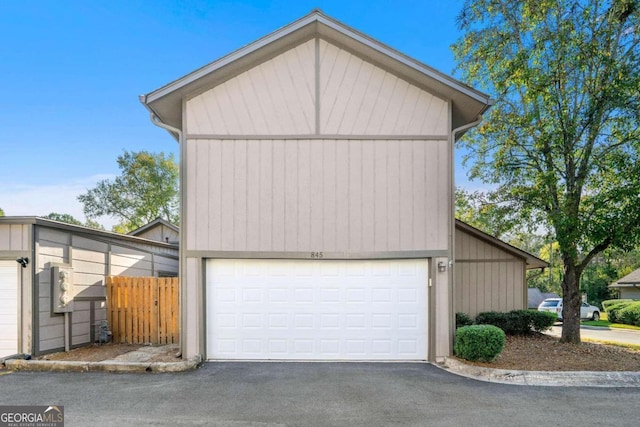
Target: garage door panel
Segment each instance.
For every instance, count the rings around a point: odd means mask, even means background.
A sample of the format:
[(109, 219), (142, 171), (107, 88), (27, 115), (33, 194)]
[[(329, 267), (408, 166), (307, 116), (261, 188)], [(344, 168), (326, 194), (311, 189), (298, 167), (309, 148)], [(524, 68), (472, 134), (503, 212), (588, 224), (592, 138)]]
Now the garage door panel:
[(0, 261), (0, 358), (18, 353), (18, 270), (17, 263), (13, 260), (9, 261)]
[(214, 359), (268, 359), (375, 360), (425, 360), (427, 355), (426, 294), (427, 260), (342, 261), (266, 260), (208, 260), (207, 268), (207, 357)]

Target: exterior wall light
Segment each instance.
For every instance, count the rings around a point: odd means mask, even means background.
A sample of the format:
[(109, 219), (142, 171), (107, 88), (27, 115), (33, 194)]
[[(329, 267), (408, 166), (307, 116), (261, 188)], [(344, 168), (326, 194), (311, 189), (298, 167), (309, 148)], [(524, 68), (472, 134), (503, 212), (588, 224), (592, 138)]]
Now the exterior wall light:
[(446, 263), (442, 261), (441, 261), (437, 263), (438, 272), (443, 273), (446, 271)]

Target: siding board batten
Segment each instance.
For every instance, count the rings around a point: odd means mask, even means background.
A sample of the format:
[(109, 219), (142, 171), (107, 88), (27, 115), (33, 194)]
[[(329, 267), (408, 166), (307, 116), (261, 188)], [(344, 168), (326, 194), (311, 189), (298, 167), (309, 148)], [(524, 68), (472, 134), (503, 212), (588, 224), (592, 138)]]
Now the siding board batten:
[(332, 251), (336, 251), (336, 234), (337, 226), (336, 197), (338, 184), (336, 178), (336, 141), (332, 140), (322, 142), (324, 171), (323, 178), (323, 189), (322, 214), (321, 219), (323, 226), (321, 247), (325, 250)]
[[(235, 141), (222, 141), (222, 155), (221, 168), (222, 172), (221, 181), (221, 200), (219, 208), (221, 212), (221, 247), (225, 250), (232, 250), (234, 242), (234, 213), (233, 209), (234, 205), (235, 184), (234, 179), (234, 145)], [(195, 223), (192, 227), (194, 229)]]
[(207, 194), (209, 212), (207, 212), (209, 227), (207, 235), (208, 241), (207, 247), (221, 247), (222, 221), (222, 170), (222, 143), (219, 139), (218, 140), (204, 141), (209, 147), (209, 153), (207, 173), (208, 189), (208, 196)]
[(289, 251), (296, 250), (298, 246), (298, 230), (297, 225), (299, 220), (298, 215), (298, 151), (299, 141), (290, 141), (284, 145), (284, 177), (285, 195), (284, 218), (284, 230), (285, 234), (284, 243), (284, 250)]
[(268, 251), (272, 250), (273, 244), (272, 224), (273, 218), (273, 141), (261, 141), (260, 146), (260, 217), (259, 245), (258, 246), (260, 251)]
[[(188, 196), (184, 198), (186, 202), (186, 212), (182, 213), (187, 216), (188, 224), (192, 224), (185, 231), (188, 247), (196, 247), (196, 236), (198, 232), (196, 218), (196, 202), (198, 198), (197, 171), (196, 166), (187, 169), (187, 181), (186, 179)], [(196, 149), (198, 142), (194, 141), (187, 141), (185, 148), (187, 152), (187, 158), (192, 159), (194, 166), (196, 162), (197, 154)], [(110, 274), (114, 274), (112, 271)]]
[(273, 220), (271, 225), (273, 229), (272, 234), (272, 243), (271, 250), (280, 251), (285, 251), (285, 219), (286, 215), (285, 210), (285, 200), (286, 196), (285, 183), (285, 141), (273, 141), (273, 146), (271, 162), (272, 166), (273, 197), (272, 214)]
[(311, 162), (310, 141), (300, 140), (297, 141), (298, 149), (298, 205), (297, 210), (298, 215), (297, 219), (298, 227), (298, 236), (297, 240), (298, 250), (307, 251), (311, 251), (311, 225), (310, 221), (311, 217), (311, 185), (310, 178)]
[(233, 208), (232, 206), (233, 218), (233, 248), (246, 248), (247, 242), (247, 194), (248, 190), (247, 185), (247, 140), (236, 140), (233, 145), (234, 175)]
[(323, 246), (324, 223), (323, 218), (323, 191), (325, 187), (324, 174), (323, 141), (319, 140), (313, 140), (308, 142), (310, 146), (310, 166), (308, 170), (309, 178), (310, 210), (309, 220), (310, 228), (310, 245), (307, 249), (310, 251), (319, 251)]
[(350, 146), (348, 142), (344, 141), (336, 141), (336, 173), (335, 183), (336, 185), (335, 199), (336, 215), (336, 231), (335, 242), (337, 251), (345, 251), (349, 249), (350, 223), (350, 211), (349, 207), (350, 201), (349, 172), (349, 156)]
[(375, 220), (375, 193), (378, 190), (375, 185), (375, 168), (374, 164), (375, 146), (378, 142), (370, 141), (362, 141), (362, 214), (362, 248), (374, 248)]
[(199, 221), (196, 223), (197, 229), (195, 236), (194, 246), (199, 249), (206, 248), (208, 237), (211, 232), (210, 219), (209, 213), (210, 209), (209, 202), (209, 166), (209, 142), (198, 141), (192, 143), (195, 148), (195, 157), (194, 165), (196, 178), (193, 182), (197, 185), (197, 196), (195, 199), (195, 217)]
[(261, 141), (257, 140), (247, 140), (247, 173), (246, 192), (247, 196), (246, 207), (247, 211), (246, 216), (246, 237), (245, 248), (253, 247), (257, 247), (260, 240), (260, 229), (261, 223), (260, 219), (262, 214), (260, 197), (261, 191), (260, 149)]
[(348, 142), (349, 146), (349, 176), (348, 180), (349, 190), (349, 247), (353, 250), (358, 251), (362, 251), (362, 184), (362, 141), (349, 140)]

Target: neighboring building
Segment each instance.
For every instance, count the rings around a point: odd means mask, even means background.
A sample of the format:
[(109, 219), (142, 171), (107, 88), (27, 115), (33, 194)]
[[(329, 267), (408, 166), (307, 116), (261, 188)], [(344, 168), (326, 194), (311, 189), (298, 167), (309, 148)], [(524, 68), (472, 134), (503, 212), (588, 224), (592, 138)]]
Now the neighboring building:
[(505, 312), (517, 309), (527, 309), (529, 297), (525, 271), (532, 269), (543, 269), (548, 267), (548, 263), (532, 255), (456, 219), (455, 264), (454, 286), (455, 312), (463, 312), (474, 317), (480, 312), (489, 311)]
[[(436, 360), (451, 354), (454, 329), (454, 277), (450, 262), (454, 261), (453, 144), (466, 130), (476, 125), (492, 102), (489, 97), (316, 11), (301, 19), (141, 98), (156, 124), (170, 131), (181, 142), (181, 256), (182, 352), (188, 358), (200, 354), (209, 359), (418, 360)], [(521, 291), (516, 291), (511, 301), (526, 303)]]
[(546, 299), (551, 298), (562, 298), (558, 294), (550, 292), (545, 293), (541, 292), (538, 288), (528, 288), (528, 308), (533, 309), (537, 309), (540, 304)]
[[(0, 358), (19, 353), (35, 355), (63, 350), (65, 346), (65, 333), (70, 347), (77, 347), (94, 342), (95, 324), (106, 318), (106, 299), (105, 278), (110, 275), (141, 276), (175, 275), (178, 271), (178, 249), (175, 245), (73, 225), (36, 217), (0, 217)], [(72, 310), (68, 316), (68, 328), (65, 332), (65, 314), (56, 312), (54, 295), (57, 278), (52, 273), (56, 268), (70, 272)]]
[(638, 269), (609, 285), (610, 288), (618, 289), (620, 299), (631, 299), (640, 300), (640, 269)]
[(146, 239), (178, 245), (179, 243), (179, 228), (175, 225), (161, 218), (156, 218), (155, 220), (139, 228), (128, 233), (128, 235), (144, 238)]

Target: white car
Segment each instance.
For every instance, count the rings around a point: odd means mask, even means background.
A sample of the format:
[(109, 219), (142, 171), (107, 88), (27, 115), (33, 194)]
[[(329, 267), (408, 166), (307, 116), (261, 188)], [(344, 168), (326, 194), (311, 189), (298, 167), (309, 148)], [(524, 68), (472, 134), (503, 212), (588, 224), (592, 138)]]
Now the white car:
[[(538, 307), (538, 311), (543, 311), (555, 313), (557, 316), (559, 321), (562, 321), (562, 313), (563, 303), (562, 298), (548, 298), (543, 301)], [(580, 313), (581, 319), (587, 319), (597, 321), (600, 319), (600, 313), (598, 307), (589, 304), (584, 301), (581, 306)]]

